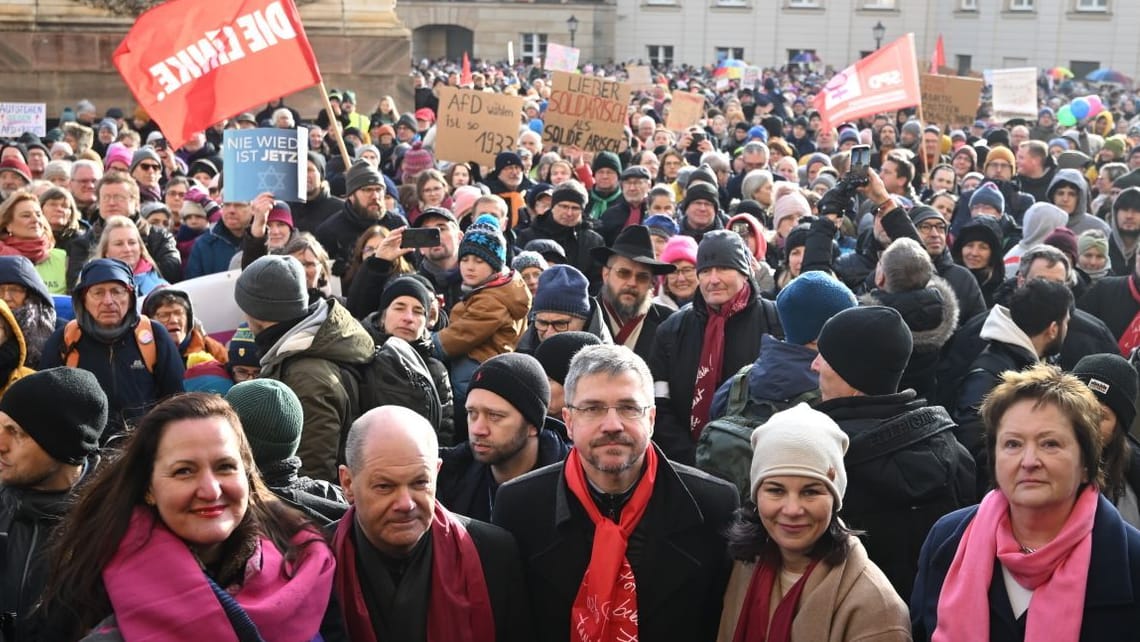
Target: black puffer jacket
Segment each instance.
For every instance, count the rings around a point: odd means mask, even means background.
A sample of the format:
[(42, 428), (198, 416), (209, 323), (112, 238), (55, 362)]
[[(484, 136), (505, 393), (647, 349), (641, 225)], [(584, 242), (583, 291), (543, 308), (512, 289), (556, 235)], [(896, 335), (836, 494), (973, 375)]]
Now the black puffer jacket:
[(337, 276), (343, 276), (347, 269), (356, 242), (362, 233), (372, 226), (377, 225), (393, 230), (407, 225), (406, 219), (398, 213), (386, 212), (378, 219), (372, 219), (357, 213), (351, 200), (345, 200), (341, 208), (318, 226), (315, 235), (328, 254), (333, 263), (332, 273)]
[(348, 508), (348, 503), (340, 487), (330, 482), (299, 476), (301, 460), (295, 456), (282, 461), (263, 464), (258, 464), (259, 471), (268, 488), (277, 496), (302, 512), (321, 528), (325, 528), (342, 517)]
[(841, 515), (850, 527), (867, 532), (864, 541), (869, 556), (883, 571), (901, 596), (910, 596), (917, 570), (920, 550), (930, 528), (944, 514), (974, 503), (975, 468), (970, 453), (953, 437), (954, 422), (941, 406), (928, 406), (926, 401), (908, 390), (892, 395), (844, 397), (822, 402), (815, 408), (832, 418), (852, 440), (845, 458), (848, 484)]
[(601, 266), (591, 257), (590, 250), (596, 247), (603, 247), (605, 243), (601, 235), (591, 229), (589, 222), (584, 220), (575, 227), (566, 227), (556, 222), (551, 214), (538, 217), (528, 228), (518, 232), (516, 246), (523, 247), (531, 241), (537, 239), (548, 239), (558, 243), (564, 250), (567, 263), (575, 267), (585, 275), (591, 284), (591, 291), (596, 291), (601, 281)]
[[(670, 460), (689, 465), (695, 464), (695, 441), (689, 428), (697, 370), (704, 340), (704, 330), (710, 314), (699, 289), (691, 304), (669, 316), (658, 328), (648, 364), (654, 379), (657, 412), (653, 438)], [(756, 284), (749, 279), (754, 298), (743, 310), (728, 319), (725, 328), (723, 364), (713, 390), (746, 365), (751, 364), (759, 356), (762, 336), (766, 333), (782, 339), (784, 335), (774, 302), (763, 299)]]

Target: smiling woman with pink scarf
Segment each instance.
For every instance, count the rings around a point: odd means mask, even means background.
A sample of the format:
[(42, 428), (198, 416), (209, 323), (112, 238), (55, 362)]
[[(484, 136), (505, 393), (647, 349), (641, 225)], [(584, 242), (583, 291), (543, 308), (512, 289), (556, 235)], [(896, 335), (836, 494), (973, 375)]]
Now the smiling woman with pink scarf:
[(306, 642), (315, 639), (330, 597), (335, 565), (329, 546), (304, 516), (281, 503), (261, 482), (237, 415), (225, 401), (214, 395), (192, 393), (173, 397), (155, 407), (141, 421), (120, 457), (100, 469), (62, 525), (42, 608), (57, 629), (46, 632), (44, 639), (97, 642), (150, 640)]
[(1140, 623), (1140, 532), (1126, 525), (1110, 502), (1101, 495), (1101, 442), (1098, 431), (1102, 410), (1089, 385), (1048, 365), (1038, 365), (1022, 372), (1007, 372), (981, 408), (986, 428), (987, 460), (997, 487), (985, 496), (980, 505), (950, 513), (934, 525), (923, 547), (911, 607), (914, 639), (939, 642), (1016, 640), (1094, 641), (1137, 640)]

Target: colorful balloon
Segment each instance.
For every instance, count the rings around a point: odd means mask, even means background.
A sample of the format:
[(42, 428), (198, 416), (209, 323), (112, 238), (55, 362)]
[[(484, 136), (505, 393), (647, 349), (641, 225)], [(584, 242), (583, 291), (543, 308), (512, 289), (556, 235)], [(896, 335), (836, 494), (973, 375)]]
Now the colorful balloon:
[(1068, 127), (1075, 126), (1077, 122), (1077, 118), (1073, 115), (1072, 110), (1070, 105), (1064, 105), (1057, 111), (1057, 119), (1059, 124)]
[(1090, 95), (1085, 98), (1089, 105), (1090, 106), (1089, 117), (1094, 117), (1105, 109), (1105, 108), (1099, 96), (1095, 95)]
[(1089, 102), (1084, 98), (1077, 98), (1071, 102), (1071, 114), (1078, 120), (1086, 118), (1089, 116), (1090, 106)]

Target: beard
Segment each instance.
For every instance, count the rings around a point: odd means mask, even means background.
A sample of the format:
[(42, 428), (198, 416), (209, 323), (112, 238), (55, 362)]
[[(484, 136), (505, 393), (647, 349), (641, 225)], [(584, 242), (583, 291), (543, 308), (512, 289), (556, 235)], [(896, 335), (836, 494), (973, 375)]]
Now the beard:
[[(649, 299), (649, 292), (641, 293), (631, 289), (626, 289), (616, 293), (609, 284), (603, 283), (602, 295), (604, 299), (623, 320), (628, 320), (638, 315), (644, 304)], [(621, 294), (632, 294), (635, 298), (633, 303), (628, 304), (622, 303)]]
[(1065, 336), (1059, 335), (1044, 347), (1042, 359), (1048, 359), (1060, 355), (1063, 347)]
[[(481, 444), (485, 445), (491, 445), (492, 449), (483, 454), (472, 449), (473, 458), (479, 462), (490, 466), (499, 465), (512, 459), (524, 449), (528, 440), (527, 424), (523, 421), (511, 439), (505, 443), (496, 447), (492, 444)], [(474, 443), (481, 443), (476, 439)]]
[(1120, 237), (1125, 240), (1131, 241), (1135, 241), (1140, 238), (1140, 229), (1132, 229), (1130, 230), (1117, 227), (1117, 232)]

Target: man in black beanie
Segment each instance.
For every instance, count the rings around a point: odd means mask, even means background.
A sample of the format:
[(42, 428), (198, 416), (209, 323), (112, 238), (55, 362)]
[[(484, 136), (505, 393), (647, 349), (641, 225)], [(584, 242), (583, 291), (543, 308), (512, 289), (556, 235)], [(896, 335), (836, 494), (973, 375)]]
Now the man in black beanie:
[(489, 521), (496, 491), (500, 485), (525, 473), (563, 460), (570, 448), (547, 415), (550, 391), (546, 375), (535, 357), (518, 353), (506, 353), (485, 361), (473, 374), (469, 386), (466, 404), (469, 441), (452, 448), (442, 448), (440, 454), (443, 463), (438, 477), (437, 498), (453, 511), (480, 520)]
[(108, 400), (94, 375), (79, 368), (57, 367), (31, 374), (13, 383), (0, 400), (0, 528), (5, 544), (2, 550), (2, 588), (0, 597), (0, 640), (38, 640), (48, 616), (34, 610), (47, 578), (48, 569), (44, 547), (51, 531), (63, 517), (69, 507), (73, 490), (98, 464), (98, 445), (108, 417)]
[(572, 359), (579, 350), (590, 345), (600, 345), (604, 342), (595, 335), (588, 332), (578, 331), (571, 331), (557, 334), (542, 342), (534, 352), (534, 357), (538, 360), (546, 374), (550, 389), (550, 399), (547, 409), (548, 419), (561, 418), (565, 406), (564, 385)]
[(591, 228), (591, 223), (585, 215), (588, 197), (586, 190), (577, 180), (570, 179), (555, 187), (551, 195), (551, 208), (547, 214), (537, 218), (528, 228), (517, 232), (517, 247), (523, 247), (537, 239), (548, 239), (557, 243), (563, 248), (565, 256), (563, 262), (574, 266), (590, 280), (591, 290), (596, 290), (601, 280), (601, 268), (590, 254), (592, 248), (606, 246), (603, 237)]
[(868, 555), (884, 572), (900, 595), (910, 595), (918, 564), (918, 554), (932, 524), (944, 514), (975, 502), (975, 468), (972, 456), (954, 437), (954, 423), (943, 407), (929, 405), (912, 390), (897, 391), (914, 343), (909, 329), (898, 311), (884, 306), (864, 306), (841, 311), (824, 324), (817, 342), (819, 352), (811, 368), (818, 373), (822, 401), (815, 408), (832, 418), (852, 440), (845, 459), (849, 482), (841, 515), (849, 527), (875, 534), (866, 541)]
[(690, 177), (690, 183), (681, 206), (682, 216), (680, 220), (681, 234), (692, 236), (699, 244), (706, 233), (713, 230), (724, 229), (727, 219), (719, 209), (719, 195), (716, 187), (704, 182), (693, 183)]
[[(317, 227), (315, 235), (334, 262), (332, 271), (334, 275), (343, 277), (351, 260), (356, 241), (365, 230), (374, 225), (380, 225), (392, 231), (408, 225), (407, 220), (399, 213), (386, 211), (385, 200), (385, 182), (382, 175), (365, 160), (358, 160), (346, 172), (346, 198), (341, 209)], [(349, 283), (342, 283), (344, 291), (348, 291)]]
[(1128, 433), (1137, 415), (1136, 402), (1140, 387), (1140, 378), (1132, 363), (1119, 355), (1104, 353), (1084, 356), (1076, 365), (1071, 373), (1085, 383), (1097, 398), (1103, 411), (1099, 428), (1103, 444), (1102, 465), (1105, 481), (1101, 491), (1117, 508), (1124, 520), (1134, 526), (1140, 524), (1140, 454), (1140, 444)]
[(306, 200), (302, 202), (292, 202), (288, 204), (297, 230), (314, 234), (319, 226), (344, 208), (344, 201), (332, 195), (326, 175), (326, 158), (317, 151), (309, 151), (307, 157)]

